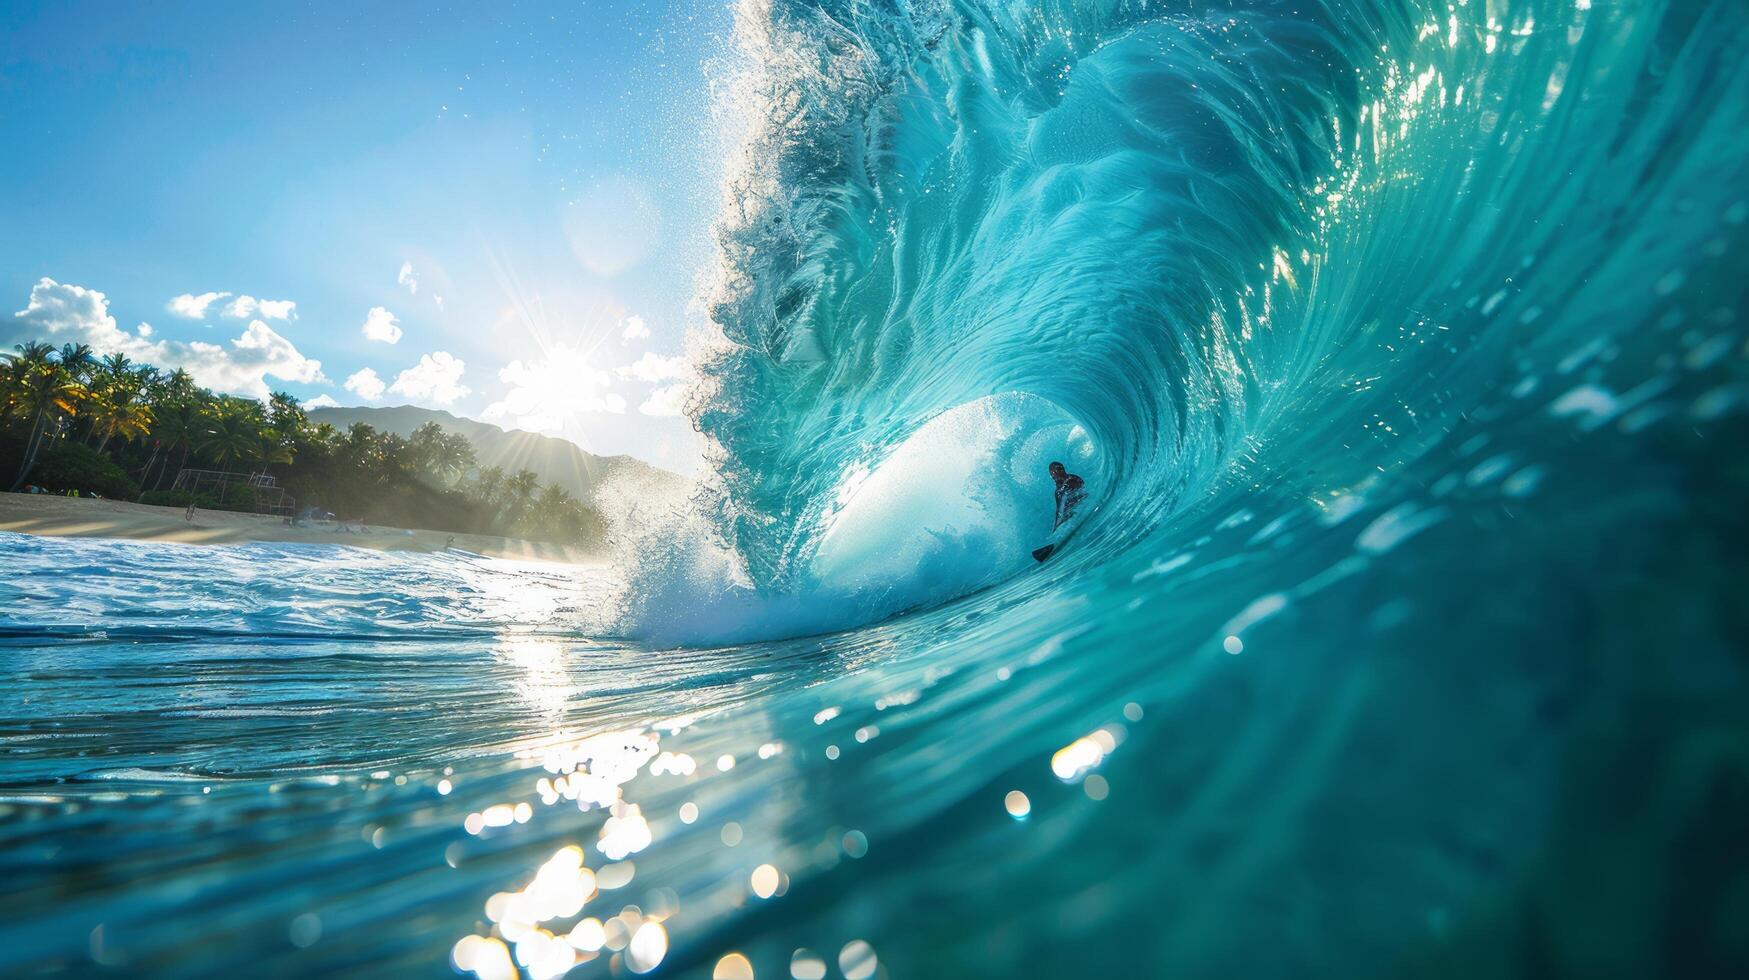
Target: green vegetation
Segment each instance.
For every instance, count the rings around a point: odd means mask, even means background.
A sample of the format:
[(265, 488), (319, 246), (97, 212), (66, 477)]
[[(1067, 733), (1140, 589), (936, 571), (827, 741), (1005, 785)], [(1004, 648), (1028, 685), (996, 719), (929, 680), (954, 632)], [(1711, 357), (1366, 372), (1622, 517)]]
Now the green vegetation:
[[(213, 499), (170, 490), (182, 468), (270, 473), (296, 498), (299, 511), (329, 511), (343, 520), (581, 544), (600, 539), (599, 515), (560, 486), (541, 486), (534, 472), (476, 468), (473, 444), (431, 422), (403, 437), (358, 422), (343, 430), (310, 421), (294, 396), (276, 392), (266, 401), (217, 394), (198, 386), (184, 370), (167, 373), (116, 354), (99, 359), (86, 346), (29, 343), (0, 356), (0, 485), (16, 491), (28, 486), (158, 504), (211, 506)], [(251, 510), (253, 494), (234, 486), (226, 494), (227, 508)]]

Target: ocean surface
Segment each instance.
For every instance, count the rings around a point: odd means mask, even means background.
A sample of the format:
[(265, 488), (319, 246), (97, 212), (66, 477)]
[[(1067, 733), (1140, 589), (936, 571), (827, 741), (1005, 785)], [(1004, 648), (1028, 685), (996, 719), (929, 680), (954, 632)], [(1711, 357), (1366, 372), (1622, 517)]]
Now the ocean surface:
[[(1749, 8), (1740, 1), (829, 3), (744, 0), (722, 82), (724, 141), (734, 154), (691, 411), (712, 446), (712, 475), (685, 501), (618, 491), (614, 561), (587, 568), (299, 545), (212, 547), (0, 536), (0, 953), (7, 974), (628, 976), (819, 977), (1720, 977), (1749, 975), (1749, 117)], [(1051, 459), (1084, 476), (1092, 494), (1048, 563), (1028, 553), (1052, 538)]]

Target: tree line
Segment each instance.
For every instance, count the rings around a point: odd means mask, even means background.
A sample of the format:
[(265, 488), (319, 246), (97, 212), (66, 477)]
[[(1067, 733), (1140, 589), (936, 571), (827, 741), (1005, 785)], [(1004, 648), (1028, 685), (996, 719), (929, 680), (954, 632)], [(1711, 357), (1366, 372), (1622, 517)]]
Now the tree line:
[(99, 358), (87, 345), (32, 342), (0, 356), (0, 475), (14, 492), (30, 486), (151, 503), (251, 510), (247, 493), (226, 502), (172, 490), (178, 473), (187, 468), (270, 473), (296, 498), (299, 511), (319, 510), (347, 520), (468, 533), (486, 533), (565, 543), (598, 541), (602, 525), (596, 512), (558, 484), (542, 486), (535, 472), (476, 467), (475, 450), (468, 439), (429, 422), (405, 437), (359, 422), (344, 429), (310, 420), (296, 397), (280, 391), (263, 400), (212, 393), (181, 368), (168, 373), (115, 352)]

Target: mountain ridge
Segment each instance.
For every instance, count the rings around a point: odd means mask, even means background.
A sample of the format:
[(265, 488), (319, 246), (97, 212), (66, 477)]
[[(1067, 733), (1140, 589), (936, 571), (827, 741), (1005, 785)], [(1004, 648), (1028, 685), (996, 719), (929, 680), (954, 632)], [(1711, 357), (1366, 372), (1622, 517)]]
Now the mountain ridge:
[(364, 422), (376, 429), (405, 437), (424, 423), (435, 422), (446, 431), (464, 436), (473, 445), (479, 469), (497, 466), (510, 475), (525, 468), (534, 472), (543, 484), (554, 483), (585, 499), (607, 478), (628, 473), (643, 478), (682, 480), (680, 476), (628, 455), (600, 456), (589, 452), (567, 439), (511, 429), (455, 415), (450, 412), (410, 405), (395, 406), (328, 406), (305, 409), (308, 417), (313, 423), (326, 423), (343, 430), (355, 422)]

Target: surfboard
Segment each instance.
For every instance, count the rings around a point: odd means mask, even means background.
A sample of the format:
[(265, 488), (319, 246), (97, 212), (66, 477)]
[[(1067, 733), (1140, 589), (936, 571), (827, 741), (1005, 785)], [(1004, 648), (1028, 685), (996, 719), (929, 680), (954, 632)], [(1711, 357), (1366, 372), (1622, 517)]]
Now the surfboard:
[[(1073, 513), (1067, 520), (1053, 528), (1051, 536), (1054, 540), (1031, 551), (1035, 560), (1041, 563), (1060, 551), (1088, 515), (1087, 511), (1095, 510), (1098, 508), (1089, 508), (1081, 513)], [(1084, 491), (1076, 500), (1075, 504), (1086, 504), (1086, 496)]]
[(1062, 549), (1079, 525), (1080, 519), (1072, 519), (1060, 528), (1060, 536), (1054, 541), (1033, 550), (1032, 554), (1036, 561), (1042, 563)]

